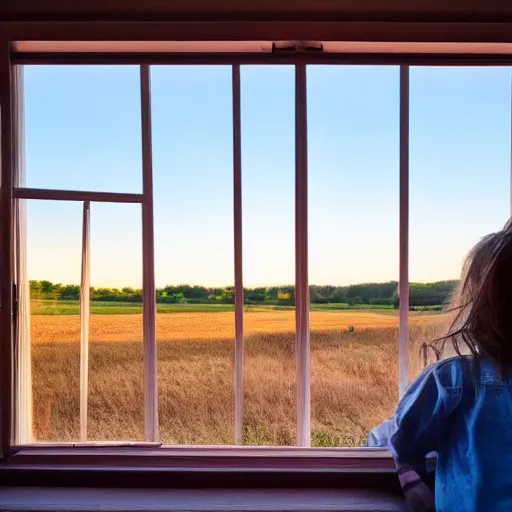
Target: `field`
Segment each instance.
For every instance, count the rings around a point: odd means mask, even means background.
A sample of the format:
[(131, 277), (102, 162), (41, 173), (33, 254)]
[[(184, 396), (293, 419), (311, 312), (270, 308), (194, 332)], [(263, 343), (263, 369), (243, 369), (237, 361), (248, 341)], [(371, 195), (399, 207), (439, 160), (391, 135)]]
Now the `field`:
[[(311, 375), (312, 443), (316, 446), (356, 446), (364, 442), (369, 430), (392, 413), (397, 401), (398, 359), (398, 318), (395, 310), (355, 310), (319, 308), (311, 312)], [(234, 316), (230, 306), (219, 306), (215, 309), (190, 306), (163, 305), (157, 316), (160, 433), (163, 442), (173, 444), (234, 444), (233, 334)], [(100, 304), (90, 319), (89, 411), (89, 440), (143, 440), (143, 386), (142, 317), (137, 305)], [(290, 445), (295, 443), (295, 364), (294, 311), (274, 308), (249, 308), (244, 315), (246, 341), (244, 375), (244, 440), (245, 444)], [(41, 302), (32, 304), (31, 331), (35, 439), (43, 441), (70, 441), (79, 439), (79, 316), (75, 313), (76, 303), (49, 305)], [(420, 342), (433, 337), (445, 320), (443, 314), (411, 313), (410, 375), (415, 376), (420, 369), (418, 353)], [(50, 306), (59, 310), (50, 315), (46, 311)], [(348, 326), (354, 326), (354, 332), (348, 332)]]

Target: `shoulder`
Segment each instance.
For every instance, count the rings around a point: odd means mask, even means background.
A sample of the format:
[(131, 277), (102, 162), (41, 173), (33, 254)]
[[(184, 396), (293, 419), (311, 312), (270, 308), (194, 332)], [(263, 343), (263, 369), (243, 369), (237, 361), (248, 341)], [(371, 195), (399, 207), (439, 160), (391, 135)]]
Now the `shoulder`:
[(456, 356), (441, 361), (430, 366), (427, 370), (431, 378), (435, 379), (440, 387), (457, 389), (458, 388), (462, 388), (465, 380), (469, 377), (474, 378), (475, 373), (478, 369), (479, 364), (478, 360), (471, 356)]
[(449, 388), (461, 388), (468, 382), (473, 383), (478, 382), (488, 384), (504, 384), (496, 367), (491, 361), (485, 360), (478, 357), (468, 355), (466, 356), (457, 356), (439, 362), (431, 366), (429, 369), (432, 375), (439, 383), (442, 387)]

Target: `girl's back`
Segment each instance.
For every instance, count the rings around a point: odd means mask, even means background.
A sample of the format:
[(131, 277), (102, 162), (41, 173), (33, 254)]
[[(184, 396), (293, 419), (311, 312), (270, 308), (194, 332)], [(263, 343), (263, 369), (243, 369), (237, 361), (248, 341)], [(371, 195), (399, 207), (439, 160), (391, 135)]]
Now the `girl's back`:
[(387, 443), (396, 461), (401, 481), (408, 498), (418, 506), (416, 510), (428, 510), (431, 505), (428, 488), (418, 478), (415, 469), (429, 452), (437, 452), (436, 475), (436, 510), (447, 512), (491, 512), (512, 511), (512, 223), (510, 220), (502, 231), (486, 236), (473, 248), (465, 262), (459, 286), (453, 296), (450, 310), (453, 314), (453, 319), (444, 336), (432, 344), (437, 354), (443, 353), (448, 340), (459, 356), (437, 363), (429, 368), (412, 384), (399, 404), (394, 418), (388, 425)]
[(437, 451), (436, 478), (436, 510), (449, 512), (494, 511), (512, 511), (512, 423), (512, 378), (502, 378), (494, 363), (470, 356), (463, 356), (445, 360), (427, 369), (411, 387), (398, 408), (396, 415), (397, 428), (390, 440), (390, 448), (399, 459), (414, 464), (427, 453)]

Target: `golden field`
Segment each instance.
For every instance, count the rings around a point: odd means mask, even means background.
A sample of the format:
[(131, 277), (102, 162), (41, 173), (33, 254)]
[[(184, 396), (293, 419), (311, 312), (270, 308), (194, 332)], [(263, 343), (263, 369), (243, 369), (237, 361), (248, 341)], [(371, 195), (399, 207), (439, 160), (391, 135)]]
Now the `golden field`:
[[(345, 311), (313, 311), (311, 315), (311, 381), (312, 443), (317, 446), (358, 446), (365, 440), (369, 430), (392, 413), (397, 402), (398, 357), (398, 320), (395, 312)], [(173, 444), (234, 444), (234, 396), (233, 375), (234, 353), (234, 314), (229, 312), (157, 314), (160, 434), (163, 442)], [(245, 337), (244, 396), (244, 441), (248, 444), (282, 445), (295, 444), (295, 317), (293, 311), (249, 311), (244, 314)], [(91, 315), (90, 333), (89, 388), (89, 439), (94, 440), (143, 440), (143, 367), (141, 315), (99, 315)], [(31, 320), (34, 421), (34, 437), (41, 441), (71, 441), (79, 439), (79, 315), (34, 315)], [(410, 377), (420, 372), (419, 347), (421, 342), (433, 338), (447, 319), (443, 314), (417, 314), (410, 317)], [(354, 332), (348, 332), (348, 326), (354, 326)]]

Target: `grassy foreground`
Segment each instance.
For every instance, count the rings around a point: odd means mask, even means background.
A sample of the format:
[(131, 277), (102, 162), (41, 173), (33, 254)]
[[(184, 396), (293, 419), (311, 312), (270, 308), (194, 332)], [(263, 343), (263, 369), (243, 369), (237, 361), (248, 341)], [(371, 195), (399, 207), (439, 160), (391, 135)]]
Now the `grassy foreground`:
[[(398, 356), (398, 332), (396, 315), (359, 311), (317, 311), (311, 313), (311, 380), (312, 442), (314, 446), (358, 446), (365, 440), (369, 430), (392, 413), (397, 402)], [(234, 444), (233, 332), (234, 326), (233, 312), (196, 312), (177, 315), (157, 314), (160, 434), (163, 442), (173, 444)], [(246, 313), (245, 318), (246, 339), (244, 375), (244, 442), (248, 444), (271, 445), (292, 445), (296, 443), (295, 414), (296, 409), (294, 311), (262, 311)], [(89, 372), (89, 440), (143, 440), (143, 364), (141, 315), (92, 315)], [(31, 322), (34, 408), (34, 436), (39, 441), (72, 441), (79, 439), (79, 316), (33, 315)], [(417, 314), (411, 318), (410, 372), (413, 377), (420, 370), (418, 354), (420, 342), (432, 338), (444, 319), (442, 315)], [(348, 333), (347, 325), (355, 326), (355, 332)]]
[[(76, 300), (52, 300), (39, 299), (31, 301), (31, 315), (78, 315), (80, 311), (80, 303)], [(185, 313), (230, 312), (234, 312), (234, 305), (210, 303), (200, 304), (171, 304), (157, 303), (157, 313)], [(90, 314), (142, 314), (142, 303), (107, 301), (90, 301)], [(335, 304), (311, 304), (311, 311), (373, 311), (385, 314), (396, 314), (396, 310), (391, 306), (362, 305), (355, 307), (343, 303)], [(258, 305), (245, 305), (245, 311), (278, 311), (295, 310), (290, 306), (279, 306), (262, 303)]]

